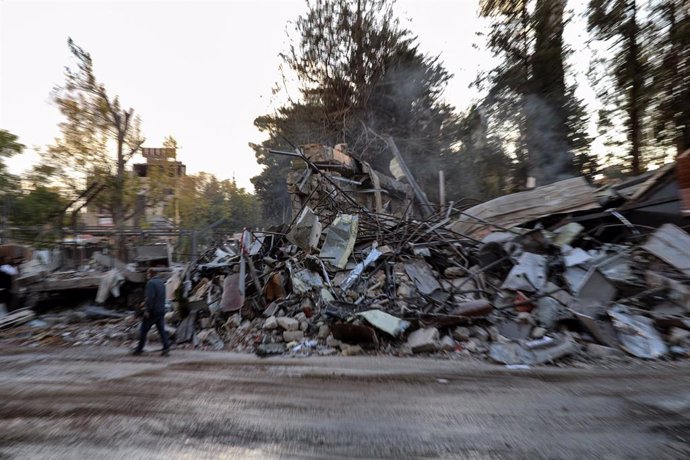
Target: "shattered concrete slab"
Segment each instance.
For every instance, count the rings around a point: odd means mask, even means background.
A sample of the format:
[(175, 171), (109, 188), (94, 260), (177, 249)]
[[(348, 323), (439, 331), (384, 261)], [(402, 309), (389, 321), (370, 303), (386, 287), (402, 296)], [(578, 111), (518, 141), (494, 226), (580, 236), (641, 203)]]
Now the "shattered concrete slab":
[(653, 234), (641, 248), (645, 250), (682, 272), (688, 277), (690, 277), (690, 235), (675, 225), (671, 224), (664, 224), (658, 229)]

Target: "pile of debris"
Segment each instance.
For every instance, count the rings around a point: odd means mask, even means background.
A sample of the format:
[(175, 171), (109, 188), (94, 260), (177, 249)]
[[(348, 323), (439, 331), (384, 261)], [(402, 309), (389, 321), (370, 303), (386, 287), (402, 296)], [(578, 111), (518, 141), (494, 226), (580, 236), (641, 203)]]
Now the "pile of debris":
[[(606, 203), (620, 203), (621, 196), (611, 197), (611, 189), (598, 190), (581, 177), (502, 197), (465, 210), (451, 204), (432, 211), (410, 191), (414, 188), (390, 178), (338, 149), (310, 146), (301, 151), (288, 180), (296, 216), (290, 225), (259, 233), (243, 232), (236, 253), (216, 247), (185, 274), (176, 301), (176, 343), (198, 343), (209, 348), (254, 351), (262, 355), (283, 353), (356, 354), (368, 350), (397, 354), (445, 352), (475, 355), (508, 365), (527, 365), (551, 362), (566, 356), (615, 356), (625, 352), (637, 358), (687, 357), (690, 351), (690, 235), (670, 222), (654, 230), (634, 225), (615, 209), (606, 209)], [(618, 223), (592, 225), (592, 215), (601, 212)]]
[[(681, 228), (687, 225), (684, 185), (673, 184), (674, 164), (628, 182), (596, 188), (581, 177), (501, 197), (472, 207), (455, 204), (432, 206), (398, 154), (391, 165), (392, 178), (346, 152), (346, 148), (311, 145), (287, 154), (295, 157), (287, 182), (292, 196), (294, 220), (287, 225), (260, 232), (245, 231), (233, 240), (208, 250), (195, 263), (165, 271), (170, 311), (165, 317), (177, 346), (271, 354), (357, 354), (365, 352), (401, 355), (437, 352), (453, 356), (472, 356), (511, 366), (551, 363), (567, 357), (578, 359), (624, 356), (646, 359), (681, 358), (690, 356), (690, 236)], [(136, 318), (101, 318), (107, 334), (75, 332), (61, 319), (63, 342), (132, 344), (136, 337)], [(24, 312), (20, 322), (36, 321)]]

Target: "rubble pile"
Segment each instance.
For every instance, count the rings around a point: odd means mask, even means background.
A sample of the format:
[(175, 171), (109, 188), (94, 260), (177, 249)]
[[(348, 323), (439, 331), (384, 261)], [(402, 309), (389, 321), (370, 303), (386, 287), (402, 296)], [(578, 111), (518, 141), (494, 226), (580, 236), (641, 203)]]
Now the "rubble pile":
[[(290, 154), (296, 158), (288, 178), (294, 217), (290, 224), (260, 232), (244, 231), (237, 239), (210, 249), (192, 264), (169, 269), (166, 282), (170, 311), (165, 317), (177, 346), (257, 353), (262, 356), (278, 354), (338, 354), (384, 353), (396, 355), (434, 354), (485, 359), (513, 367), (573, 360), (627, 357), (645, 359), (681, 358), (690, 356), (690, 236), (683, 228), (687, 217), (667, 218), (648, 212), (670, 202), (658, 199), (653, 193), (667, 193), (674, 170), (670, 167), (629, 183), (596, 188), (581, 177), (501, 197), (470, 207), (454, 204), (431, 206), (406, 169), (390, 167), (395, 177), (389, 177), (347, 153), (343, 145), (333, 149), (313, 144)], [(72, 331), (65, 323), (62, 341), (130, 344), (136, 337), (136, 317), (101, 319), (109, 334)], [(23, 327), (30, 327), (32, 318), (22, 317)]]
[[(190, 271), (187, 296), (182, 291), (177, 311), (177, 343), (194, 342), (213, 349), (224, 348), (267, 355), (287, 352), (352, 355), (368, 351), (402, 355), (435, 352), (471, 355), (509, 365), (545, 364), (569, 356), (576, 358), (628, 355), (645, 359), (688, 356), (690, 349), (690, 268), (690, 235), (672, 223), (643, 231), (618, 214), (613, 238), (605, 237), (601, 226), (588, 228), (572, 218), (601, 211), (607, 195), (579, 178), (495, 199), (469, 209), (447, 205), (422, 218), (414, 217), (412, 195), (399, 195), (389, 201), (351, 198), (373, 185), (354, 172), (346, 190), (337, 185), (343, 171), (360, 171), (357, 160), (337, 161), (344, 153), (317, 149), (321, 163), (302, 157), (308, 168), (291, 172), (292, 191), (296, 217), (289, 226), (262, 233), (243, 232), (237, 256), (215, 248)], [(377, 207), (391, 212), (372, 212)], [(397, 181), (385, 178), (387, 185)]]

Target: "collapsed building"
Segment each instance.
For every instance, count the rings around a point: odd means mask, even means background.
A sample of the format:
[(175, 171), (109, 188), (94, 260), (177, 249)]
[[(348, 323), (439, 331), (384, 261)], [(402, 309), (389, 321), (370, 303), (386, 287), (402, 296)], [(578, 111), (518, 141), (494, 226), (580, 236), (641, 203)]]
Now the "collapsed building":
[[(403, 163), (389, 176), (360, 160), (343, 146), (307, 145), (294, 152), (274, 152), (295, 157), (287, 180), (292, 202), (293, 217), (291, 223), (259, 232), (247, 229), (232, 242), (208, 250), (197, 261), (168, 271), (168, 326), (178, 345), (274, 354), (437, 353), (484, 358), (510, 366), (550, 363), (560, 360), (625, 356), (644, 359), (684, 358), (690, 355), (690, 236), (685, 230), (688, 225), (687, 160), (689, 153), (654, 172), (619, 183), (597, 187), (580, 177), (500, 197), (472, 207), (430, 205)], [(136, 321), (131, 318), (105, 318), (111, 332), (79, 339), (88, 343), (124, 343), (136, 337)]]

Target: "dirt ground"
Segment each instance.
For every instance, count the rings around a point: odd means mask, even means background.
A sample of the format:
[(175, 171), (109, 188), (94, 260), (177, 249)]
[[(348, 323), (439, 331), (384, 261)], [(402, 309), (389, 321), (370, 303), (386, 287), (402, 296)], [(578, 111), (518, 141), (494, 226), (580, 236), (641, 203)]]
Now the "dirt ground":
[(168, 359), (153, 353), (140, 357), (127, 356), (127, 349), (82, 347), (29, 349), (6, 347), (0, 350), (0, 458), (262, 458), (440, 458), (581, 459), (686, 458), (690, 457), (690, 365), (686, 363), (638, 363), (606, 369), (601, 367), (510, 369), (489, 364), (435, 359), (375, 357), (280, 358), (262, 359), (249, 355), (178, 350)]

